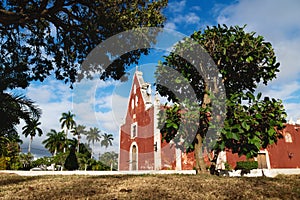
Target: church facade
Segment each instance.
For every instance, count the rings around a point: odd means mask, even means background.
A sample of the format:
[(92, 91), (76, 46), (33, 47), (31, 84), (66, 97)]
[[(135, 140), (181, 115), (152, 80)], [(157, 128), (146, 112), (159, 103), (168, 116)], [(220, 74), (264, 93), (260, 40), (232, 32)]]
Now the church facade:
[(151, 84), (144, 81), (142, 72), (137, 70), (136, 71), (133, 77), (131, 90), (129, 96), (127, 110), (124, 122), (120, 127), (119, 170), (128, 170), (132, 171), (137, 170), (160, 170), (169, 169), (178, 170), (193, 169), (194, 163), (194, 157), (193, 153), (186, 154), (175, 148), (175, 146), (170, 143), (162, 142), (160, 131), (158, 127), (158, 114), (161, 106), (158, 94), (156, 94), (152, 102), (151, 89)]

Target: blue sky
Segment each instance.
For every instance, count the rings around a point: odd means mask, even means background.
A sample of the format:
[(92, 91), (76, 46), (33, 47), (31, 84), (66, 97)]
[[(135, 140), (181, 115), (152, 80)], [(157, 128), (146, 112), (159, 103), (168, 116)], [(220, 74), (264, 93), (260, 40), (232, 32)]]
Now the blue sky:
[[(168, 7), (163, 11), (168, 18), (164, 27), (178, 32), (180, 39), (180, 34), (185, 35), (190, 35), (195, 31), (210, 26), (219, 24), (234, 25), (238, 25), (242, 26), (247, 24), (246, 30), (250, 32), (254, 31), (258, 34), (264, 36), (266, 40), (271, 42), (274, 47), (278, 60), (281, 63), (280, 72), (277, 79), (271, 82), (266, 86), (259, 86), (259, 89), (264, 95), (282, 99), (285, 107), (288, 113), (288, 120), (292, 118), (295, 122), (300, 116), (300, 15), (300, 1), (296, 0), (241, 0), (237, 1), (229, 0), (185, 0), (179, 1), (170, 0)], [(52, 78), (48, 78), (44, 83), (33, 82), (26, 90), (20, 91), (28, 97), (36, 102), (43, 111), (43, 115), (41, 119), (44, 136), (51, 129), (60, 130), (59, 120), (61, 113), (71, 110), (76, 114), (76, 120), (78, 124), (83, 124), (89, 127), (97, 127), (102, 131), (114, 134), (114, 146), (107, 149), (101, 149), (99, 144), (97, 147), (96, 153), (113, 150), (117, 151), (119, 139), (118, 133), (120, 124), (125, 115), (125, 111), (127, 106), (127, 98), (131, 83), (131, 79), (126, 83), (120, 83), (116, 81), (108, 81), (106, 82), (94, 80), (91, 81), (85, 80), (76, 85), (74, 90), (70, 90), (69, 86)], [(144, 79), (149, 82), (153, 82), (153, 77), (154, 67), (156, 64), (167, 51), (154, 50), (151, 55), (141, 59), (139, 65), (145, 76)], [(36, 152), (45, 153), (41, 142), (46, 136), (34, 138), (33, 148), (41, 150)], [(22, 149), (27, 147), (29, 138), (22, 138), (24, 142)], [(132, 75), (135, 70), (135, 66), (131, 66), (129, 73)], [(169, 38), (168, 42), (176, 41), (176, 37), (173, 36)], [(161, 44), (166, 40), (162, 39)]]

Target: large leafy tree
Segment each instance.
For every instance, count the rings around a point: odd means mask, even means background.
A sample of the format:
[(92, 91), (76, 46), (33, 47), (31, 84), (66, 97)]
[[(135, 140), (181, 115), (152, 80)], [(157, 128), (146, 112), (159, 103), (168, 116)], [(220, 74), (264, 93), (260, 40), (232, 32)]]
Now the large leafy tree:
[(46, 139), (41, 143), (45, 145), (45, 149), (46, 147), (54, 157), (58, 152), (62, 152), (65, 145), (66, 141), (65, 133), (63, 131), (59, 132), (53, 129), (51, 129), (50, 132), (47, 133), (47, 139)]
[[(181, 146), (187, 151), (195, 151), (197, 172), (205, 170), (202, 153), (203, 143), (208, 143), (206, 135), (209, 128), (213, 128), (212, 124), (225, 120), (222, 130), (215, 130), (215, 139), (218, 139), (214, 146), (216, 153), (226, 147), (233, 150), (233, 152), (246, 155), (250, 157), (256, 156), (259, 150), (277, 141), (278, 135), (277, 130), (283, 128), (285, 113), (281, 101), (268, 98), (260, 99), (261, 94), (255, 97), (254, 93), (259, 83), (267, 84), (271, 80), (276, 78), (276, 74), (280, 69), (272, 45), (261, 36), (257, 36), (254, 32), (248, 33), (240, 26), (230, 27), (217, 25), (219, 26), (209, 27), (203, 31), (194, 32), (190, 37), (178, 43), (170, 54), (165, 57), (165, 61), (160, 63), (156, 72), (157, 88), (160, 94), (177, 103), (161, 116), (161, 124), (163, 137), (168, 141), (173, 139), (177, 140), (177, 146)], [(222, 99), (218, 95), (225, 93), (227, 112), (222, 114), (222, 109), (218, 107), (218, 102), (211, 99)], [(208, 58), (203, 56), (203, 52), (194, 52), (199, 44), (215, 63), (211, 64)], [(176, 70), (184, 79), (182, 80), (172, 74), (166, 67)], [(219, 115), (210, 116), (213, 107), (221, 110)], [(173, 91), (165, 86), (172, 80)], [(190, 101), (191, 91), (195, 94), (195, 98)], [(221, 91), (221, 84), (224, 84), (225, 91)], [(194, 126), (184, 126), (187, 124), (194, 124)], [(193, 90), (187, 89), (188, 84)], [(217, 72), (212, 66), (217, 66)], [(193, 132), (193, 139), (189, 138)], [(176, 96), (180, 95), (181, 99)]]
[(92, 147), (91, 158), (93, 157), (94, 149), (95, 142), (100, 142), (101, 137), (100, 133), (102, 132), (96, 127), (92, 128), (91, 127), (89, 131), (87, 131), (86, 136), (86, 138), (89, 144), (90, 144), (91, 141), (92, 143)]
[[(84, 1), (74, 0), (34, 0), (26, 1), (6, 0), (0, 2), (0, 61), (1, 65), (0, 70), (0, 91), (10, 88), (20, 87), (24, 88), (28, 86), (31, 80), (38, 80), (42, 81), (51, 74), (54, 74), (57, 79), (73, 83), (76, 79), (80, 65), (93, 48), (101, 42), (114, 35), (123, 31), (141, 27), (161, 27), (165, 19), (161, 11), (167, 4), (167, 0), (159, 0), (155, 1), (145, 0), (131, 1), (127, 0), (121, 1), (110, 0), (100, 1), (88, 0)], [(148, 49), (139, 49), (128, 53), (125, 55), (114, 55), (114, 52), (108, 52), (106, 59), (117, 56), (121, 56), (110, 69), (105, 72), (101, 78), (112, 77), (117, 79), (123, 76), (126, 64), (137, 62), (141, 54), (148, 54)], [(155, 37), (157, 33), (149, 33), (151, 35)], [(106, 63), (103, 59), (100, 63)], [(118, 48), (122, 48), (121, 44)]]
[(30, 136), (30, 140), (28, 148), (28, 153), (32, 152), (31, 151), (31, 146), (33, 139), (36, 135), (41, 136), (42, 136), (43, 132), (41, 128), (39, 127), (41, 124), (38, 119), (30, 119), (32, 120), (25, 122), (27, 123), (23, 128), (22, 127), (23, 133), (25, 136), (26, 137)]

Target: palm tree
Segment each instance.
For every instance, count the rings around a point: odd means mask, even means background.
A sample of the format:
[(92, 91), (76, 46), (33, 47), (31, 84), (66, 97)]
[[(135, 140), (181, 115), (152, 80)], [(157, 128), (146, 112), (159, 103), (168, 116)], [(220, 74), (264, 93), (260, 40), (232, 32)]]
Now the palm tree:
[(33, 119), (31, 120), (26, 122), (27, 123), (23, 128), (22, 127), (23, 133), (27, 138), (30, 134), (30, 140), (28, 149), (28, 153), (32, 152), (31, 151), (31, 146), (33, 139), (36, 135), (37, 133), (40, 137), (43, 133), (42, 129), (38, 127), (41, 125), (41, 122), (38, 121), (38, 119)]
[(23, 96), (17, 95), (8, 94), (0, 91), (0, 134), (4, 131), (15, 129), (13, 128), (20, 123), (20, 119), (22, 119), (25, 121), (29, 121), (32, 119), (39, 119), (41, 115), (41, 110), (34, 105), (34, 102), (27, 98)]
[(86, 129), (86, 127), (82, 125), (79, 125), (75, 127), (71, 132), (72, 132), (74, 136), (77, 136), (78, 143), (77, 144), (77, 151), (79, 154), (79, 148), (81, 136), (82, 134), (85, 135), (86, 133), (85, 127)]
[[(62, 116), (59, 121), (61, 122), (61, 127), (62, 129), (66, 128), (66, 134), (65, 132), (66, 138), (67, 140), (68, 136), (68, 130), (71, 129), (76, 126), (76, 122), (74, 120), (75, 114), (72, 114), (69, 110), (68, 113), (62, 113)], [(66, 151), (65, 147), (64, 149), (64, 153)]]
[(106, 149), (108, 146), (112, 146), (112, 140), (114, 139), (112, 134), (109, 134), (106, 133), (102, 134), (102, 136), (103, 138), (101, 142), (101, 147), (104, 146), (105, 146)]
[(88, 141), (88, 143), (92, 142), (92, 146), (91, 159), (93, 156), (94, 148), (94, 144), (95, 142), (99, 142), (101, 137), (99, 134), (101, 132), (98, 128), (94, 127), (95, 128), (90, 128), (90, 130), (85, 134), (87, 134), (86, 138)]
[(57, 153), (62, 151), (65, 145), (65, 141), (66, 139), (65, 135), (63, 131), (59, 132), (53, 129), (51, 129), (50, 132), (47, 133), (47, 137), (49, 137), (41, 143), (45, 145), (45, 146), (50, 152), (51, 154), (55, 156)]

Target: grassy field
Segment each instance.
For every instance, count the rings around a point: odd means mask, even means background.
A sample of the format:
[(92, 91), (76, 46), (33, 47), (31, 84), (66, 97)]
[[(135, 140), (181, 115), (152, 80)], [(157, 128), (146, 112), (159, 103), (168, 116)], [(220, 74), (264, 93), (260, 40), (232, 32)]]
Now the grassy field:
[(244, 177), (240, 178), (221, 177), (206, 175), (143, 175), (135, 176), (131, 175), (109, 176), (86, 176), (82, 175), (62, 176), (34, 176), (24, 177), (12, 174), (0, 174), (0, 199), (28, 199), (32, 200), (37, 199), (123, 199), (184, 199), (246, 199), (250, 200), (255, 199), (300, 199), (300, 175), (286, 176), (279, 176), (275, 178), (267, 178), (263, 177), (257, 178), (248, 178)]

